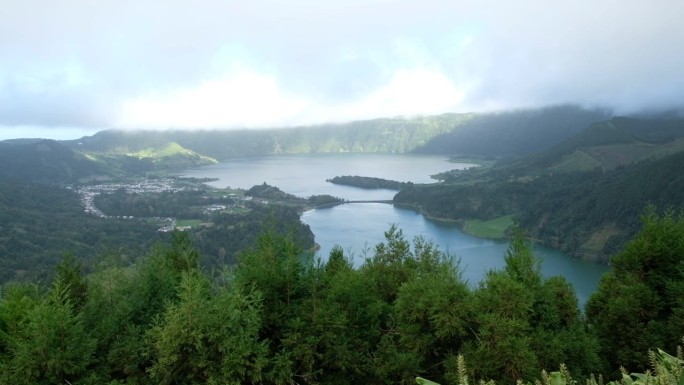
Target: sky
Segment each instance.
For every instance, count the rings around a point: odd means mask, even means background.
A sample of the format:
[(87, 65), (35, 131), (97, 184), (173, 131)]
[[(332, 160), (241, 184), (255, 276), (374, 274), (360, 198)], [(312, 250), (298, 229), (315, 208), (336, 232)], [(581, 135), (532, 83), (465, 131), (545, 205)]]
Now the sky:
[(684, 95), (684, 1), (678, 0), (476, 0), (423, 0), (417, 1), (363, 0), (162, 0), (5, 0), (0, 13), (0, 139), (19, 137), (74, 138), (108, 128), (138, 129), (197, 128), (252, 128), (279, 127), (374, 118), (538, 107), (567, 103), (611, 109), (620, 114), (681, 108)]

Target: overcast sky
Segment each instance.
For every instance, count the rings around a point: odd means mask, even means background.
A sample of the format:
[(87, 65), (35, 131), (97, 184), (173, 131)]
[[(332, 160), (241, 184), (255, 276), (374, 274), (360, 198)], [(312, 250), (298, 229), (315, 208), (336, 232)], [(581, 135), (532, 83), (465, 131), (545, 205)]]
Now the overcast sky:
[(570, 103), (611, 108), (620, 113), (681, 107), (684, 96), (684, 0), (515, 0), (443, 0), (396, 1), (382, 0), (163, 0), (7, 0), (0, 11), (0, 139), (19, 136), (68, 137), (105, 128), (194, 128), (274, 127), (390, 116), (493, 110)]

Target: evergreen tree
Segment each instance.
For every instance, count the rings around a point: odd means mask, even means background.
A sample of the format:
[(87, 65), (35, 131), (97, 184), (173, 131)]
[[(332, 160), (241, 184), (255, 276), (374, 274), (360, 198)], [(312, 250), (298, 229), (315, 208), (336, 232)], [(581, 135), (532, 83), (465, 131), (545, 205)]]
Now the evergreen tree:
[(590, 299), (587, 305), (587, 313), (589, 324), (599, 340), (602, 356), (614, 374), (620, 366), (644, 370), (648, 366), (648, 350), (661, 347), (667, 350), (674, 350), (684, 331), (684, 216), (668, 211), (659, 216), (653, 208), (648, 208), (643, 218), (643, 227), (640, 233), (612, 258), (613, 269), (602, 277), (598, 290)]
[(134, 383), (150, 383), (148, 371), (152, 364), (150, 357), (152, 348), (145, 338), (147, 331), (151, 328), (167, 307), (178, 301), (178, 287), (182, 274), (192, 269), (193, 263), (178, 263), (182, 261), (189, 261), (196, 252), (189, 245), (184, 234), (177, 234), (171, 246), (156, 245), (146, 256), (140, 257), (137, 264), (129, 267), (107, 266), (89, 275), (88, 298), (83, 310), (85, 326), (97, 337), (96, 354), (98, 358), (91, 371), (93, 383), (101, 383), (113, 380), (128, 381)]
[(56, 267), (56, 280), (62, 282), (66, 290), (66, 293), (76, 308), (79, 309), (86, 302), (88, 288), (87, 283), (83, 275), (83, 267), (81, 263), (77, 262), (73, 254), (67, 253)]
[(418, 238), (414, 241), (414, 253), (418, 267), (414, 276), (400, 287), (398, 297), (395, 303), (397, 326), (399, 333), (399, 348), (414, 354), (419, 358), (419, 366), (417, 374), (438, 380), (444, 373), (444, 363), (453, 358), (462, 347), (465, 341), (471, 338), (470, 324), (472, 317), (472, 298), (470, 290), (461, 276), (461, 271), (451, 257), (439, 251), (433, 244)]
[[(563, 277), (542, 278), (539, 260), (532, 253), (530, 247), (519, 231), (511, 241), (505, 258), (506, 264), (502, 271), (489, 271), (474, 296), (475, 339), (467, 343), (464, 350), (470, 362), (478, 362), (475, 372), (477, 377), (511, 381), (519, 379), (533, 379), (540, 369), (553, 370), (563, 363), (574, 369), (577, 376), (586, 376), (597, 368), (596, 344), (584, 327), (574, 291)], [(454, 379), (458, 376), (457, 366), (453, 365), (446, 377)]]
[(245, 293), (229, 287), (212, 288), (207, 277), (198, 272), (183, 273), (180, 286), (179, 301), (168, 306), (159, 321), (148, 333), (148, 338), (153, 348), (154, 363), (150, 370), (152, 380), (159, 384), (235, 384), (260, 383), (266, 363), (266, 344), (258, 340), (258, 333), (261, 325), (260, 314), (260, 299), (257, 293)]
[(84, 374), (88, 365), (92, 362), (95, 345), (95, 340), (91, 338), (84, 327), (81, 315), (76, 312), (67, 288), (61, 280), (57, 280), (48, 294), (28, 310), (23, 320), (9, 337), (7, 360), (0, 381), (9, 384), (61, 384), (74, 381)]

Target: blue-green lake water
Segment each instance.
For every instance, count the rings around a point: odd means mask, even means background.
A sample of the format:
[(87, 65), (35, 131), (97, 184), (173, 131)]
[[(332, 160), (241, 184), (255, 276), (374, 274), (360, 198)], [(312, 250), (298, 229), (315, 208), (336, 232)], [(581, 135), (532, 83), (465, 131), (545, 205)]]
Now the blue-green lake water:
[[(396, 192), (391, 190), (367, 190), (331, 184), (325, 180), (342, 175), (356, 175), (422, 183), (434, 182), (429, 176), (440, 172), (469, 166), (447, 162), (446, 157), (434, 156), (363, 154), (308, 154), (304, 155), (280, 155), (234, 159), (230, 161), (186, 171), (183, 176), (217, 178), (209, 184), (218, 187), (248, 188), (264, 182), (278, 187), (285, 192), (303, 197), (318, 194), (329, 194), (349, 200), (390, 200)], [(452, 223), (430, 220), (415, 211), (380, 203), (353, 203), (312, 210), (302, 214), (302, 221), (309, 225), (320, 248), (318, 255), (324, 260), (334, 245), (340, 245), (348, 255), (352, 255), (357, 266), (362, 264), (366, 255), (370, 257), (376, 244), (384, 240), (384, 233), (394, 223), (401, 229), (408, 241), (419, 235), (432, 241), (459, 261), (465, 279), (473, 286), (478, 284), (489, 270), (503, 267), (507, 241), (477, 238), (463, 232)], [(542, 260), (542, 271), (545, 276), (562, 275), (575, 287), (580, 304), (584, 304), (597, 287), (601, 275), (608, 269), (604, 266), (576, 259), (556, 250), (535, 246), (533, 253)]]

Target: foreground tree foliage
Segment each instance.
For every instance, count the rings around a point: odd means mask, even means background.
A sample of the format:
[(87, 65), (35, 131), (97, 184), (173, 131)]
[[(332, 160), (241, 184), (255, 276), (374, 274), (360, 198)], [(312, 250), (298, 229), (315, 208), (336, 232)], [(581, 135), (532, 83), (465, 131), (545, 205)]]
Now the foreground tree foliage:
[(95, 343), (94, 337), (88, 334), (84, 326), (82, 316), (76, 310), (63, 281), (57, 279), (52, 288), (41, 298), (34, 301), (10, 296), (9, 301), (3, 301), (3, 309), (24, 305), (23, 314), (14, 314), (10, 315), (12, 333), (6, 335), (6, 358), (2, 362), (2, 383), (13, 384), (54, 384), (76, 379), (85, 373), (87, 367), (93, 359)]
[(257, 383), (262, 379), (262, 371), (266, 364), (267, 345), (258, 339), (258, 332), (261, 324), (260, 303), (260, 296), (254, 292), (246, 293), (226, 287), (213, 287), (207, 277), (196, 272), (184, 272), (179, 287), (179, 298), (177, 303), (169, 304), (147, 335), (148, 342), (151, 346), (154, 362), (149, 371), (151, 379), (158, 384), (191, 384), (195, 383), (226, 384)]
[[(511, 241), (503, 270), (492, 271), (474, 288), (463, 280), (457, 262), (422, 237), (409, 242), (395, 225), (360, 268), (353, 268), (350, 258), (337, 246), (325, 263), (308, 258), (294, 238), (272, 229), (263, 233), (234, 266), (211, 272), (201, 270), (200, 256), (185, 233), (175, 233), (169, 246), (158, 245), (131, 267), (102, 257), (88, 276), (73, 257), (64, 257), (51, 287), (26, 283), (8, 283), (0, 290), (0, 384), (378, 384), (414, 383), (416, 375), (447, 384), (467, 384), (467, 378), (483, 378), (505, 383), (536, 381), (542, 368), (550, 371), (562, 367), (563, 376), (583, 381), (606, 367), (612, 370), (620, 361), (637, 370), (648, 366), (648, 350), (661, 345), (670, 350), (684, 333), (682, 299), (684, 295), (684, 219), (669, 212), (662, 217), (650, 212), (645, 216), (644, 229), (614, 261), (615, 269), (603, 279), (599, 291), (588, 304), (589, 323), (582, 317), (573, 288), (561, 277), (542, 277), (539, 262), (520, 233)], [(557, 383), (553, 373), (541, 382)], [(474, 364), (466, 370), (463, 359)], [(610, 372), (610, 378), (619, 378), (620, 373)]]
[[(607, 385), (679, 385), (684, 383), (684, 354), (681, 346), (678, 346), (676, 356), (671, 355), (659, 349), (648, 353), (651, 368), (644, 373), (629, 373), (622, 367), (620, 380), (607, 382)], [(534, 385), (572, 385), (578, 383), (566, 366), (561, 364), (558, 371), (550, 372), (542, 370), (538, 378), (534, 381)], [(458, 377), (454, 383), (460, 385), (469, 385), (468, 373), (463, 356), (458, 356), (457, 362), (458, 368)], [(597, 385), (604, 384), (603, 376), (592, 376), (586, 380), (586, 385)], [(416, 377), (416, 382), (420, 385), (440, 385), (436, 382), (420, 377)], [(486, 385), (496, 385), (493, 380), (485, 381), (480, 379), (479, 384)], [(531, 385), (531, 382), (516, 381), (520, 385)]]
[(647, 352), (658, 347), (673, 351), (679, 338), (684, 334), (684, 216), (669, 211), (660, 217), (651, 207), (643, 217), (643, 229), (625, 248), (612, 259), (613, 270), (603, 276), (598, 290), (586, 305), (589, 325), (595, 330), (604, 360), (609, 369), (615, 373), (621, 365), (645, 371), (649, 364)]
[(500, 271), (490, 271), (475, 293), (474, 318), (476, 325), (476, 339), (468, 341), (464, 354), (478, 364), (473, 373), (479, 378), (502, 379), (530, 379), (537, 375), (540, 368), (553, 368), (564, 362), (580, 377), (598, 369), (597, 347), (585, 327), (578, 308), (577, 299), (569, 283), (562, 277), (543, 278), (541, 274), (540, 261), (535, 258), (521, 236), (512, 239), (506, 258), (506, 267)]

